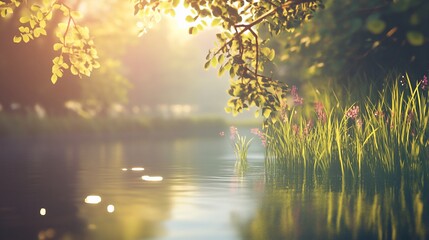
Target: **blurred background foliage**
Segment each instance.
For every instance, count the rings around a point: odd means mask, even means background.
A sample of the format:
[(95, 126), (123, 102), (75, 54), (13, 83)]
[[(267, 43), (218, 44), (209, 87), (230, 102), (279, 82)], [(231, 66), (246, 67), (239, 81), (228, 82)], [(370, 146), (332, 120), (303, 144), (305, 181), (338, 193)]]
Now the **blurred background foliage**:
[(278, 57), (275, 69), (280, 79), (284, 79), (289, 83), (297, 83), (310, 82), (315, 85), (324, 85), (328, 83), (347, 84), (357, 76), (367, 80), (374, 85), (380, 85), (384, 80), (385, 76), (393, 71), (400, 73), (408, 72), (412, 79), (421, 78), (429, 66), (429, 26), (429, 2), (425, 0), (325, 0), (325, 10), (316, 12), (311, 22), (294, 31), (283, 33), (280, 37), (272, 39), (271, 43), (278, 53)]
[(128, 11), (129, 4), (120, 1), (110, 0), (101, 5), (96, 3), (98, 9), (94, 12), (94, 1), (84, 1), (76, 0), (69, 4), (70, 8), (82, 10), (84, 18), (80, 20), (91, 30), (91, 35), (96, 41), (97, 48), (103, 68), (93, 72), (90, 78), (78, 79), (65, 71), (63, 79), (54, 85), (49, 81), (51, 73), (52, 60), (55, 55), (53, 45), (56, 41), (54, 32), (57, 24), (63, 20), (61, 14), (56, 14), (48, 24), (47, 28), (48, 36), (36, 39), (25, 44), (15, 44), (12, 40), (14, 35), (18, 34), (19, 18), (26, 11), (25, 7), (18, 8), (18, 14), (13, 14), (9, 17), (0, 21), (0, 102), (4, 111), (25, 112), (31, 111), (36, 104), (43, 107), (50, 114), (61, 115), (66, 113), (65, 103), (69, 101), (79, 102), (88, 111), (104, 114), (115, 104), (126, 104), (128, 100), (128, 94), (132, 85), (124, 73), (126, 69), (121, 60), (127, 49), (137, 42), (132, 14), (124, 14)]

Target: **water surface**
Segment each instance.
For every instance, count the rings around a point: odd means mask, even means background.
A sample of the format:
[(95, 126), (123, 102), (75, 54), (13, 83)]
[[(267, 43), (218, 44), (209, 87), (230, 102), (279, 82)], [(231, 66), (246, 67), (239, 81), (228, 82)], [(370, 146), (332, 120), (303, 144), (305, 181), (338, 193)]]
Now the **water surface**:
[[(284, 174), (274, 174), (265, 170), (262, 149), (255, 141), (249, 154), (249, 168), (245, 172), (236, 169), (231, 146), (226, 139), (204, 139), (89, 141), (90, 140), (44, 141), (31, 139), (23, 140), (4, 140), (0, 146), (0, 239), (72, 239), (87, 240), (131, 239), (350, 239), (427, 239), (429, 226), (428, 193), (424, 181), (410, 183), (401, 180), (394, 184), (376, 185), (371, 187), (341, 185), (341, 181), (309, 180)], [(96, 204), (85, 203), (85, 199), (90, 195), (99, 196), (101, 201)], [(141, 176), (162, 177), (162, 181), (144, 181)]]

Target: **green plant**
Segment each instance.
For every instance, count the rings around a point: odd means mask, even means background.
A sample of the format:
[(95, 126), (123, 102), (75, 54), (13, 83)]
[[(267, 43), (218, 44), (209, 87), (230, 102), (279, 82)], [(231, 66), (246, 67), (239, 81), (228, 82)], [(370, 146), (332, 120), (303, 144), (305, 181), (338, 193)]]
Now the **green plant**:
[(266, 135), (268, 139), (267, 154), (267, 163), (281, 164), (291, 171), (311, 172), (328, 174), (333, 173), (345, 177), (350, 175), (354, 178), (379, 175), (392, 176), (409, 172), (423, 172), (427, 167), (429, 132), (428, 126), (429, 114), (427, 91), (425, 78), (416, 84), (412, 84), (407, 74), (402, 80), (402, 84), (398, 81), (379, 92), (376, 100), (371, 100), (370, 96), (358, 102), (350, 102), (351, 96), (342, 102), (333, 94), (327, 93), (321, 94), (314, 104), (314, 111), (309, 114), (305, 112), (303, 106), (295, 104), (288, 109), (286, 105), (283, 112), (274, 124), (269, 124), (266, 130)]
[(239, 133), (237, 128), (231, 125), (230, 130), (230, 139), (232, 143), (233, 150), (237, 160), (237, 164), (246, 164), (247, 166), (247, 156), (248, 150), (253, 139), (254, 138), (247, 138), (247, 136), (241, 136)]

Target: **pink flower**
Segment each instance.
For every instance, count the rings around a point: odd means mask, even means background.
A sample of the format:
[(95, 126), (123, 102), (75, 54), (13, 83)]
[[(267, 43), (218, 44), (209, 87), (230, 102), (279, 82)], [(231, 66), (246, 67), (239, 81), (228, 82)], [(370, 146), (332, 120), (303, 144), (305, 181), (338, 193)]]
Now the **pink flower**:
[(420, 86), (422, 90), (427, 90), (428, 88), (429, 82), (428, 84), (428, 79), (426, 75), (425, 74), (422, 80), (420, 80)]
[(230, 138), (231, 140), (235, 140), (238, 134), (238, 129), (236, 127), (232, 126), (230, 128)]
[(223, 137), (225, 134), (222, 130), (220, 133), (219, 131), (219, 136)]
[(293, 98), (294, 104), (297, 105), (302, 105), (303, 103), (303, 98), (299, 96), (297, 89), (297, 88), (294, 84), (291, 89), (291, 95)]
[(320, 102), (316, 102), (314, 108), (315, 106), (315, 111), (317, 115), (318, 120), (322, 122), (323, 123), (325, 123), (327, 119), (327, 116), (325, 111), (324, 108), (323, 104)]
[(267, 143), (266, 138), (263, 132), (258, 129), (259, 128), (252, 128), (251, 131), (251, 133), (257, 135), (260, 139), (263, 146), (266, 147)]
[(358, 117), (359, 113), (360, 109), (359, 111), (359, 106), (353, 106), (353, 107), (349, 109), (346, 113), (346, 117), (352, 119), (356, 119)]

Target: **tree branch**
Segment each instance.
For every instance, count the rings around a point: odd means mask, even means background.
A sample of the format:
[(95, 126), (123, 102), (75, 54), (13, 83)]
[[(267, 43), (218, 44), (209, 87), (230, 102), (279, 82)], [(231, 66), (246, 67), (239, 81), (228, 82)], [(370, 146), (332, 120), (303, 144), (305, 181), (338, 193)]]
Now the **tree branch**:
[(243, 34), (243, 33), (247, 31), (254, 26), (260, 23), (264, 20), (271, 15), (275, 13), (275, 11), (279, 9), (279, 8), (283, 8), (284, 9), (299, 4), (312, 2), (315, 0), (297, 0), (295, 1), (288, 1), (280, 6), (279, 7), (275, 7), (271, 9), (270, 10), (259, 17), (252, 22), (247, 24), (238, 24), (233, 26), (238, 27), (242, 27), (243, 29), (234, 35), (235, 36), (228, 41), (221, 47), (219, 49), (214, 55), (216, 55), (219, 53), (229, 44), (238, 36)]

